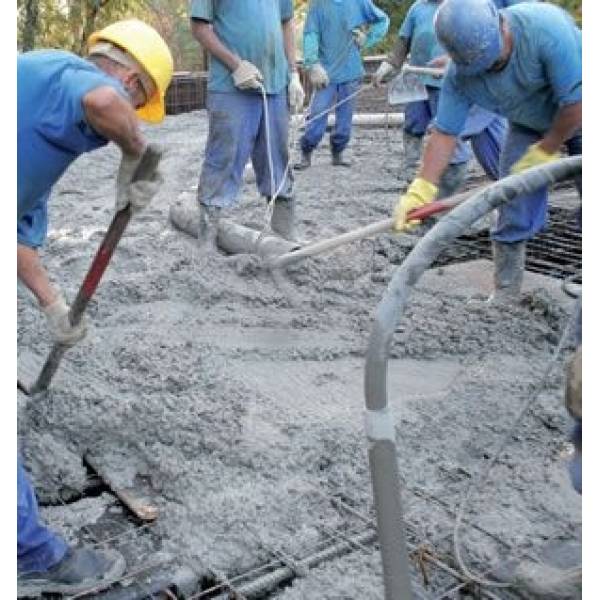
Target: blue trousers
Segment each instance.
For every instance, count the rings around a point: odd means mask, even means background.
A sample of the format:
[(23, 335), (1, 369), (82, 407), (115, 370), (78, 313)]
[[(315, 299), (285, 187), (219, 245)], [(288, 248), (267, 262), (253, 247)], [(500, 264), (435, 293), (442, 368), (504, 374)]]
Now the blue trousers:
[[(541, 188), (533, 193), (518, 197), (500, 207), (498, 211), (497, 224), (492, 228), (491, 235), (493, 240), (506, 243), (512, 243), (530, 239), (544, 227), (546, 223), (548, 192), (547, 188)], [(524, 154), (529, 146), (539, 141), (544, 136), (537, 132), (515, 124), (511, 122), (500, 159), (500, 177), (508, 176), (511, 168)], [(581, 154), (581, 146), (582, 142), (581, 133), (578, 133), (566, 143), (569, 155)], [(581, 180), (578, 176), (576, 184), (581, 197)]]
[[(198, 200), (205, 205), (227, 208), (235, 205), (243, 180), (244, 167), (250, 157), (255, 172), (258, 191), (265, 197), (274, 195), (286, 176), (279, 197), (291, 198), (293, 181), (291, 170), (286, 168), (288, 164), (288, 131), (289, 113), (286, 92), (267, 96), (267, 115), (264, 108), (262, 95), (255, 92), (222, 92), (210, 92), (207, 101), (209, 120), (209, 130), (204, 159), (198, 186)], [(272, 186), (265, 124), (268, 117), (273, 165), (274, 190)]]
[[(343, 100), (358, 90), (362, 81), (358, 79), (339, 84), (333, 83), (316, 92), (310, 106), (309, 122), (300, 141), (301, 150), (305, 153), (310, 153), (316, 148), (324, 136), (327, 126), (328, 111), (334, 104)], [(335, 125), (330, 137), (330, 144), (332, 152), (338, 153), (344, 150), (350, 141), (352, 129), (352, 118), (356, 101), (356, 96), (335, 108)], [(319, 118), (313, 118), (321, 113)]]
[(45, 572), (61, 560), (64, 556), (68, 547), (64, 540), (52, 532), (40, 522), (36, 497), (31, 485), (24, 470), (20, 457), (17, 457), (17, 550), (18, 572), (22, 573), (29, 572)]

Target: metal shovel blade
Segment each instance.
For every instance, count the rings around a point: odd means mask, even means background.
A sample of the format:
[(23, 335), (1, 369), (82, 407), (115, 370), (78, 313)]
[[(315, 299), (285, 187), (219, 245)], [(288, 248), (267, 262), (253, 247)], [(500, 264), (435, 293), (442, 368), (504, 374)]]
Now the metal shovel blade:
[(392, 80), (388, 88), (388, 103), (391, 105), (403, 104), (427, 99), (428, 96), (427, 91), (418, 74), (406, 71), (402, 71)]

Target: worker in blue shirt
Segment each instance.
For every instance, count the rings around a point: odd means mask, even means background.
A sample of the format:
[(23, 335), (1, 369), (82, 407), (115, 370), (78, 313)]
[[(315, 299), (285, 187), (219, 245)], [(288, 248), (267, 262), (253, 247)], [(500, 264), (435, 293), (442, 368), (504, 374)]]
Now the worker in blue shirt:
[[(81, 154), (102, 147), (112, 140), (122, 149), (122, 158), (117, 178), (116, 211), (130, 205), (134, 211), (142, 209), (157, 192), (162, 180), (157, 171), (148, 175), (148, 179), (131, 181), (147, 145), (138, 125), (138, 117), (154, 122), (162, 120), (164, 113), (164, 96), (172, 75), (173, 63), (169, 49), (156, 31), (139, 20), (117, 22), (90, 36), (88, 60), (57, 50), (40, 50), (20, 54), (17, 59), (17, 238), (17, 261), (18, 277), (35, 295), (46, 318), (54, 341), (69, 345), (76, 343), (86, 333), (83, 326), (72, 327), (68, 317), (69, 308), (60, 290), (52, 286), (38, 256), (38, 250), (46, 238), (48, 219), (48, 202), (53, 186), (72, 162)], [(40, 522), (35, 494), (18, 457), (17, 470), (17, 520), (18, 596), (37, 596), (41, 594), (76, 594), (93, 586), (107, 584), (125, 570), (124, 558), (118, 553), (87, 548), (72, 548)]]
[[(209, 121), (209, 131), (197, 193), (199, 209), (199, 236), (202, 243), (215, 247), (219, 220), (224, 210), (231, 209), (236, 203), (246, 162), (251, 157), (259, 192), (272, 205), (271, 230), (286, 239), (295, 240), (295, 202), (292, 189), (293, 181), (288, 165), (288, 142), (289, 106), (294, 112), (302, 109), (304, 94), (296, 68), (293, 11), (293, 0), (271, 0), (260, 2), (240, 2), (236, 0), (191, 0), (191, 32), (210, 56), (207, 106)], [(176, 204), (171, 207), (170, 217), (176, 223), (187, 216), (178, 214), (180, 206)]]
[[(335, 103), (335, 125), (330, 137), (332, 160), (333, 166), (350, 166), (350, 162), (344, 159), (343, 153), (351, 138), (352, 122), (356, 94), (360, 87), (365, 73), (360, 55), (361, 50), (373, 47), (384, 37), (389, 26), (389, 17), (370, 0), (312, 0), (309, 6), (303, 33), (304, 67), (308, 69), (310, 81), (315, 91), (305, 132), (300, 141), (301, 159), (295, 168), (302, 171), (311, 165), (311, 155), (325, 134), (327, 123), (327, 113)], [(364, 26), (368, 26), (368, 33), (363, 31)]]
[[(440, 180), (438, 197), (442, 198), (454, 194), (466, 178), (471, 153), (465, 140), (469, 139), (476, 157), (490, 178), (499, 179), (499, 155), (506, 131), (506, 121), (490, 112), (474, 105), (471, 110), (465, 127), (457, 141), (457, 146), (448, 166)], [(434, 28), (434, 16), (442, 0), (418, 0), (412, 4), (398, 33), (398, 37), (392, 50), (381, 64), (373, 78), (374, 85), (379, 86), (390, 73), (401, 68), (410, 52), (410, 65), (415, 66), (430, 66), (432, 61), (446, 55), (445, 51), (436, 39)], [(405, 108), (405, 119), (403, 131), (403, 159), (400, 177), (406, 186), (414, 178), (420, 157), (422, 141), (436, 113), (442, 81), (440, 77), (420, 76), (426, 87), (428, 96), (426, 100), (411, 102)]]
[[(406, 214), (414, 208), (428, 203), (436, 197), (440, 177), (449, 161), (472, 106), (476, 104), (506, 117), (510, 125), (500, 161), (500, 176), (555, 160), (563, 143), (571, 155), (581, 153), (581, 123), (582, 77), (581, 32), (568, 14), (554, 5), (543, 3), (521, 3), (499, 11), (492, 0), (445, 0), (439, 8), (435, 22), (437, 37), (452, 59), (443, 81), (433, 134), (425, 149), (421, 168), (417, 177), (399, 201), (394, 212), (396, 231), (412, 226), (406, 222)], [(526, 242), (546, 224), (547, 190), (541, 189), (532, 194), (515, 199), (499, 208), (497, 221), (491, 232), (494, 261), (494, 293), (490, 300), (509, 301), (518, 298), (524, 273)], [(581, 183), (579, 179), (577, 185), (581, 195)]]

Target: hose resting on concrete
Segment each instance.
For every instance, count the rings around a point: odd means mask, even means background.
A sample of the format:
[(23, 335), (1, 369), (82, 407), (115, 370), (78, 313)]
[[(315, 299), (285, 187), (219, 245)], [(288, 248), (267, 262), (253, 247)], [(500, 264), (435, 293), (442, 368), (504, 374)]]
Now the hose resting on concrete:
[(394, 273), (386, 292), (376, 309), (375, 318), (369, 341), (365, 368), (366, 430), (369, 448), (369, 459), (384, 575), (385, 600), (409, 600), (413, 597), (410, 583), (408, 555), (404, 527), (395, 439), (394, 420), (388, 408), (387, 379), (388, 356), (393, 334), (406, 306), (411, 289), (444, 248), (471, 225), (492, 210), (518, 196), (569, 178), (581, 170), (582, 160), (580, 156), (563, 159), (507, 177), (489, 186), (451, 211), (424, 236)]

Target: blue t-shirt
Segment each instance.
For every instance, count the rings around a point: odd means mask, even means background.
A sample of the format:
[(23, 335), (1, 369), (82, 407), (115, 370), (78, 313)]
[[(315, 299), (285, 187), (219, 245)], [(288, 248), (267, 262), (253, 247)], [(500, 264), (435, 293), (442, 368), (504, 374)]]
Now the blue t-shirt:
[[(398, 32), (398, 36), (409, 40), (410, 64), (414, 66), (427, 66), (428, 62), (437, 57), (447, 53), (437, 40), (434, 28), (434, 16), (442, 0), (417, 0), (410, 8)], [(442, 84), (442, 79), (423, 75), (422, 80), (424, 84), (433, 87), (440, 88)]]
[(373, 25), (367, 38), (366, 47), (374, 45), (385, 36), (390, 21), (386, 14), (369, 0), (312, 0), (309, 6), (304, 28), (304, 63), (307, 67), (319, 61), (327, 72), (331, 83), (339, 84), (362, 78), (365, 72), (363, 67), (359, 49), (353, 38), (352, 30), (363, 25)]
[(56, 50), (40, 50), (20, 54), (17, 59), (17, 185), (18, 201), (17, 230), (18, 242), (33, 247), (38, 247), (44, 242), (47, 230), (47, 203), (52, 187), (59, 179), (70, 164), (81, 154), (105, 145), (107, 140), (95, 133), (86, 122), (82, 100), (87, 93), (98, 87), (111, 86), (128, 99), (127, 93), (119, 81), (107, 75), (93, 64), (70, 53)]
[[(281, 24), (293, 17), (293, 0), (191, 0), (190, 15), (192, 19), (198, 19), (211, 23), (218, 38), (229, 50), (255, 65), (263, 75), (263, 85), (268, 94), (279, 94), (287, 86), (289, 66), (285, 53), (283, 35)], [(230, 69), (216, 57), (210, 55), (208, 90), (216, 92), (232, 92), (236, 90)], [(250, 93), (259, 93), (251, 89)]]
[(543, 134), (550, 128), (558, 110), (562, 107), (582, 101), (582, 56), (581, 33), (572, 18), (563, 10), (550, 4), (525, 2), (501, 11), (508, 22), (515, 43), (508, 63), (500, 72), (489, 72), (475, 76), (458, 75), (452, 62), (444, 79), (437, 115), (434, 124), (439, 131), (456, 136), (462, 130), (470, 105), (475, 104), (506, 117), (510, 121)]

